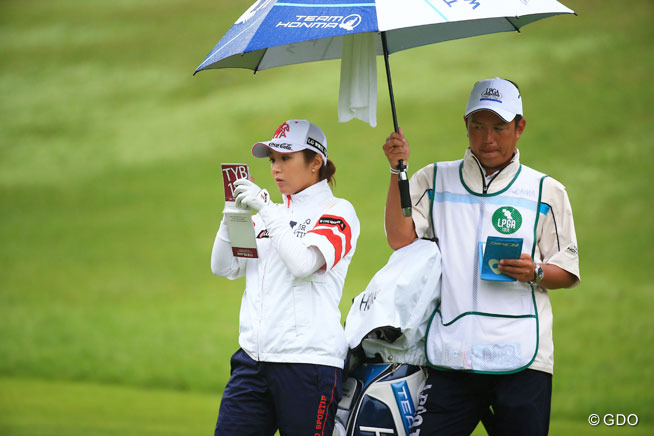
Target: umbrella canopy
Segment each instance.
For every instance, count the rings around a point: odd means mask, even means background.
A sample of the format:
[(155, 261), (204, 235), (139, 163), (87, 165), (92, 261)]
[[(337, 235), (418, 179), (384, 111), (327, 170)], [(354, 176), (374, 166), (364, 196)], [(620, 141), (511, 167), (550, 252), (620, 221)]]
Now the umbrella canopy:
[[(375, 126), (375, 113), (370, 108), (376, 104), (376, 77), (373, 56), (362, 47), (374, 47), (375, 53), (384, 55), (395, 132), (398, 128), (388, 57), (389, 53), (443, 41), (506, 31), (517, 31), (525, 25), (541, 19), (561, 14), (575, 14), (572, 10), (553, 0), (257, 0), (236, 22), (220, 40), (193, 74), (206, 69), (227, 68), (247, 68), (255, 71), (286, 65), (341, 58), (344, 53), (344, 41), (359, 40), (359, 34), (371, 34), (375, 40), (356, 42), (357, 48), (347, 43), (348, 51), (341, 68), (341, 92), (339, 96), (339, 119), (349, 120), (353, 115)], [(404, 216), (411, 216), (411, 206), (406, 168), (400, 159), (398, 167), (401, 205)], [(342, 66), (357, 63), (356, 56), (367, 58), (359, 69), (355, 64), (347, 73)]]
[(256, 71), (285, 65), (341, 58), (343, 36), (359, 33), (377, 33), (376, 54), (385, 54), (381, 36), (385, 34), (388, 53), (443, 41), (506, 31), (518, 31), (521, 27), (538, 20), (560, 14), (574, 14), (572, 10), (553, 0), (318, 0), (258, 0), (239, 18), (197, 68), (195, 72), (218, 68), (246, 68)]

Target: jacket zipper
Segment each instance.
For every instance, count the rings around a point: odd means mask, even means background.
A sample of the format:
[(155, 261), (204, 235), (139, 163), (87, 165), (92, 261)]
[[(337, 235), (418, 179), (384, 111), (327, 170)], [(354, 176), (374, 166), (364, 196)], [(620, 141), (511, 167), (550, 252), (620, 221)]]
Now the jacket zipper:
[(483, 189), (482, 187), (482, 192), (483, 194), (487, 194), (488, 187), (486, 183), (486, 178), (485, 171), (483, 167), (477, 158), (473, 153), (472, 155), (473, 157), (478, 166), (479, 172), (480, 170), (480, 175), (482, 183)]
[(477, 164), (480, 171), (480, 176), (482, 181), (483, 191), (482, 193), (485, 195), (487, 194), (491, 183), (495, 180), (504, 169), (510, 165), (507, 165), (496, 172), (494, 176), (492, 176), (491, 180), (486, 185), (486, 175), (485, 171), (483, 167), (476, 156), (473, 153), (472, 156)]

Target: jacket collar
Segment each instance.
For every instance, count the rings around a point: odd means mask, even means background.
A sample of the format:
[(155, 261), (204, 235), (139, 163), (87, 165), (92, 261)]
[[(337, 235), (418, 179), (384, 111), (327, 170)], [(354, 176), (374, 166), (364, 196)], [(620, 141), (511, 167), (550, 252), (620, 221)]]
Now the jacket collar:
[(468, 148), (465, 154), (462, 165), (462, 174), (463, 180), (469, 189), (478, 194), (492, 194), (505, 189), (514, 178), (520, 167), (519, 150), (517, 150), (510, 162), (507, 166), (490, 177), (488, 183), (486, 180), (486, 174), (485, 170), (472, 151)]
[(327, 180), (322, 180), (295, 194), (287, 195), (283, 195), (283, 201), (285, 206), (288, 207), (301, 205), (303, 206), (322, 201), (327, 197), (332, 195), (331, 189), (328, 184)]

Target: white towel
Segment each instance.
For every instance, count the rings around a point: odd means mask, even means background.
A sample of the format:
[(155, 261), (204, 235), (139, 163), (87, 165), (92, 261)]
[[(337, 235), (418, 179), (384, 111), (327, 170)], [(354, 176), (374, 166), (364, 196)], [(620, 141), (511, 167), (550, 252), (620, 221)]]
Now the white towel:
[(377, 86), (376, 49), (376, 33), (360, 33), (359, 34), (345, 35), (342, 42), (341, 73), (338, 107), (338, 118), (340, 122), (346, 122), (352, 119), (356, 118), (368, 123), (374, 128), (376, 124)]

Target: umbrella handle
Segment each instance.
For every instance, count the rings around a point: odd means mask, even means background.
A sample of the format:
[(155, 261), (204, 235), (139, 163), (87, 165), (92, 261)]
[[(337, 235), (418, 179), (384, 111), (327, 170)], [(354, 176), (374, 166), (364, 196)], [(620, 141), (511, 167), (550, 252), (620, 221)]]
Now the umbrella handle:
[[(398, 177), (398, 186), (400, 193), (400, 199), (402, 211), (404, 217), (410, 217), (412, 214), (409, 184), (409, 182), (406, 171), (407, 168), (404, 164), (403, 160), (399, 160), (397, 168), (399, 172)], [(391, 75), (390, 71), (389, 56), (385, 31), (381, 32), (381, 36), (385, 65), (392, 113), (395, 133), (399, 133), (399, 128), (397, 119)]]
[(402, 160), (400, 160), (397, 169), (400, 171), (398, 175), (398, 186), (400, 193), (400, 199), (402, 211), (404, 217), (411, 217), (412, 214), (409, 182), (406, 171), (407, 168), (404, 164)]

